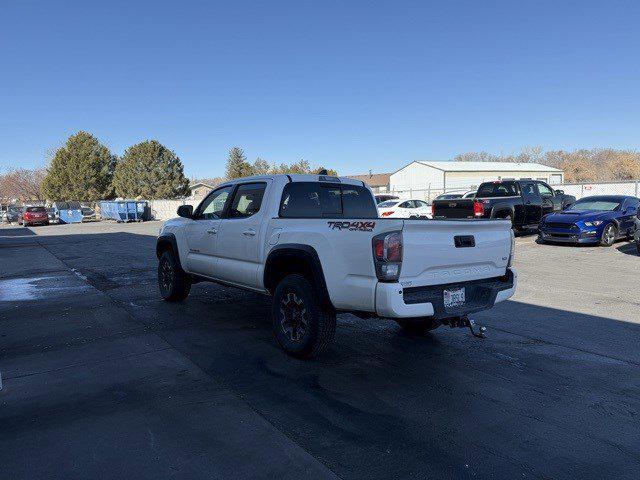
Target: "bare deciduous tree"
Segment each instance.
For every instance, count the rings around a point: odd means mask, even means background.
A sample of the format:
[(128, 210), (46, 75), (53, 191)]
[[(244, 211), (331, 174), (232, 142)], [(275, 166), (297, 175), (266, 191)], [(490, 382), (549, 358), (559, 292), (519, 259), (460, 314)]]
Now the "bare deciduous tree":
[(41, 191), (42, 182), (46, 173), (45, 169), (12, 169), (0, 175), (0, 198), (3, 203), (14, 201), (23, 202), (41, 201), (44, 200)]
[(557, 150), (545, 152), (542, 147), (525, 147), (518, 154), (500, 155), (495, 155), (485, 152), (467, 152), (454, 157), (454, 161), (511, 162), (528, 162), (539, 163), (558, 168), (564, 171), (566, 181), (571, 182), (598, 181), (640, 179), (640, 153), (633, 150), (619, 150), (607, 148), (585, 149), (579, 149), (572, 151)]

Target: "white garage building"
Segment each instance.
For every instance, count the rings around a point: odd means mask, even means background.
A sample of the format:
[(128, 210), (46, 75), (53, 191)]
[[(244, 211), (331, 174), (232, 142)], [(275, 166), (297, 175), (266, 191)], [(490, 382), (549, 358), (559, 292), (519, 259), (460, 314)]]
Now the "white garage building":
[(442, 190), (450, 191), (456, 189), (465, 190), (474, 189), (482, 182), (495, 180), (528, 178), (542, 180), (550, 184), (558, 184), (563, 183), (563, 170), (535, 163), (483, 162), (427, 161), (414, 161), (390, 175), (390, 191), (402, 192), (412, 190)]

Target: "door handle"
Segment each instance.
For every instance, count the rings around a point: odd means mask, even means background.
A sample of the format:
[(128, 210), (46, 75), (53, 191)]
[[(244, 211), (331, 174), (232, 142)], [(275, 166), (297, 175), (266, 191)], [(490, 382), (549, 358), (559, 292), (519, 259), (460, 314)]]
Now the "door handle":
[(530, 205), (531, 203), (531, 201), (526, 201), (525, 203), (526, 205)]
[(254, 236), (256, 235), (256, 231), (253, 229), (249, 229), (244, 231), (241, 233), (245, 236)]
[(214, 235), (217, 234), (217, 229), (213, 228), (215, 229), (209, 229), (205, 231), (210, 235)]

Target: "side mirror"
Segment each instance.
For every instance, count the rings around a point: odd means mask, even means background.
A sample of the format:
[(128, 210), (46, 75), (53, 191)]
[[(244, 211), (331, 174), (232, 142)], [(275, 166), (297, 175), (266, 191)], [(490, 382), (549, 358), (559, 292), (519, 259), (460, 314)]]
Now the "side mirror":
[(192, 218), (193, 212), (193, 206), (191, 205), (182, 205), (178, 207), (177, 211), (177, 215), (181, 217), (188, 218)]
[(564, 191), (562, 190), (555, 190), (555, 193), (558, 194), (564, 195)]

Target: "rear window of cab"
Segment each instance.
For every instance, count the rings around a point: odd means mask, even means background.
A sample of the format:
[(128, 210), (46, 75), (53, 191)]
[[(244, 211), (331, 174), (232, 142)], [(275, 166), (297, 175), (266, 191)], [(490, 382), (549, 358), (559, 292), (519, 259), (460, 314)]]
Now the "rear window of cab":
[(477, 191), (476, 198), (504, 197), (515, 196), (519, 196), (519, 190), (517, 184), (514, 182), (490, 182), (481, 184)]
[(285, 218), (378, 218), (377, 209), (372, 195), (366, 187), (353, 185), (317, 182), (291, 182), (286, 185), (283, 191), (280, 207), (279, 216)]

